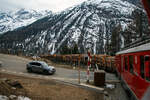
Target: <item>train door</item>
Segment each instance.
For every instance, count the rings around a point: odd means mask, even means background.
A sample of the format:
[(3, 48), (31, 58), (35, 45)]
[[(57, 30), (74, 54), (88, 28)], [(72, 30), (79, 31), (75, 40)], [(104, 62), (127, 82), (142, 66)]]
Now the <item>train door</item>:
[(144, 80), (145, 77), (144, 72), (145, 66), (145, 62), (144, 64), (145, 60), (144, 62), (144, 56), (142, 56), (144, 55), (140, 56), (140, 75)]
[(145, 70), (144, 68), (145, 75), (144, 75), (146, 80), (149, 81), (150, 81), (150, 55), (146, 55), (144, 58), (145, 63), (144, 61), (145, 65)]
[(123, 72), (124, 64), (124, 58), (125, 57), (121, 56), (121, 72)]

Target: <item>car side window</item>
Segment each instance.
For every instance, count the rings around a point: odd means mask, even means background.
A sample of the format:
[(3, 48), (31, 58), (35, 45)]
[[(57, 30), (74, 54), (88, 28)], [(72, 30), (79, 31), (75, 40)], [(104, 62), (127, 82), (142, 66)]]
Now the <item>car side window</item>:
[(34, 62), (31, 62), (30, 65), (35, 65)]
[(36, 63), (37, 66), (41, 66), (41, 64), (40, 63)]
[(40, 66), (42, 65), (40, 63), (32, 62), (31, 65)]

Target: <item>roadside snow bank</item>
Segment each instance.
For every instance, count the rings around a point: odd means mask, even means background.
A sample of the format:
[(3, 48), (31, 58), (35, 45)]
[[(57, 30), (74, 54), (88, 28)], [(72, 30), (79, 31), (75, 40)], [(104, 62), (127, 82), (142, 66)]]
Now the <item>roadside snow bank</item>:
[(18, 96), (18, 99), (16, 100), (32, 100), (30, 98), (22, 96)]
[(12, 95), (9, 97), (1, 95), (0, 96), (0, 100), (10, 100), (11, 97), (11, 100), (13, 96), (13, 99), (20, 100), (32, 100), (30, 98), (22, 96), (18, 96), (18, 97), (14, 95)]
[(0, 100), (8, 100), (10, 99), (6, 96), (0, 95)]

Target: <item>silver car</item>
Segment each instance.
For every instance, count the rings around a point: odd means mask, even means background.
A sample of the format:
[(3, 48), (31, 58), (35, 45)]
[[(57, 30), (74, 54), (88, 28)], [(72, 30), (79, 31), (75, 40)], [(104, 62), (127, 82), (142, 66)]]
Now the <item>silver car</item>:
[(53, 66), (48, 66), (48, 64), (42, 61), (31, 61), (33, 62), (29, 62), (26, 66), (27, 71), (29, 72), (33, 72), (45, 74), (53, 74), (57, 71), (56, 70)]

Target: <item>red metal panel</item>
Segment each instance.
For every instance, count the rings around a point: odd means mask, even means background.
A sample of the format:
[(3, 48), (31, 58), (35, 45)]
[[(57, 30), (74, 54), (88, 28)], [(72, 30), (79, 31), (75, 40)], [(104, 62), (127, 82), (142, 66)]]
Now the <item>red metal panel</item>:
[(141, 100), (141, 99), (146, 91), (149, 85), (148, 81), (147, 83), (146, 80), (141, 78), (141, 77), (134, 75), (127, 71), (126, 71), (122, 73), (123, 75), (122, 74), (123, 78), (128, 86), (133, 92), (137, 97), (139, 100)]

